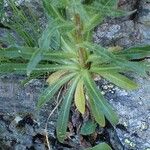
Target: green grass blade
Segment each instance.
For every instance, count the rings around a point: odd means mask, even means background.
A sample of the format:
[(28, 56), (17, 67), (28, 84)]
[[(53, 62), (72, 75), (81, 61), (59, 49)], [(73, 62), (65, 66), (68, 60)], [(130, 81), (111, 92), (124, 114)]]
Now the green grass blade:
[[(117, 115), (112, 108), (107, 102), (101, 94), (99, 90), (98, 90), (94, 81), (91, 77), (89, 73), (86, 71), (85, 70), (83, 75), (84, 77), (84, 83), (89, 96), (91, 97), (95, 104), (95, 107), (100, 107), (98, 108), (97, 108), (97, 112), (98, 110), (102, 111), (105, 116), (110, 122), (111, 124), (116, 125), (118, 122), (118, 117)], [(99, 117), (98, 115), (97, 118)]]
[(75, 80), (71, 82), (73, 82), (71, 86), (68, 90), (64, 98), (61, 108), (58, 118), (57, 123), (56, 131), (58, 140), (59, 140), (59, 142), (63, 143), (65, 138), (66, 138), (67, 125), (68, 123), (70, 109), (74, 94), (77, 83), (79, 78), (77, 76), (77, 78), (72, 80)]

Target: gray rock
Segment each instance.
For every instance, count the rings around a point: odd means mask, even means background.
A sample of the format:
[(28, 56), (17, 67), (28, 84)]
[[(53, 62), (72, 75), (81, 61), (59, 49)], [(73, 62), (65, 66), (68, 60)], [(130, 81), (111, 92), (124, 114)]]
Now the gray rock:
[(137, 27), (138, 28), (141, 35), (141, 42), (145, 44), (149, 44), (150, 42), (150, 2), (146, 1), (142, 1), (141, 4), (141, 10), (140, 12), (142, 13), (139, 13)]
[(130, 149), (140, 150), (144, 150), (149, 147), (150, 147), (150, 141), (148, 137), (150, 137), (150, 126), (149, 128), (150, 120), (150, 76), (146, 78), (142, 78), (138, 76), (134, 77), (134, 78), (139, 84), (139, 89), (131, 92), (120, 89), (117, 87), (113, 89), (115, 89), (115, 93), (113, 94), (109, 92), (105, 95), (111, 104), (117, 111), (119, 115), (120, 119), (119, 124), (123, 125), (126, 129), (126, 131), (116, 127), (116, 131), (120, 140), (127, 150)]
[[(25, 86), (21, 86), (21, 81), (26, 78), (19, 76), (11, 75), (9, 76), (2, 76), (0, 79), (0, 138), (9, 147), (11, 147), (13, 141), (13, 150), (27, 149), (28, 148), (33, 147), (38, 150), (39, 149), (43, 150), (42, 149), (43, 145), (38, 143), (34, 143), (33, 140), (36, 135), (40, 135), (44, 137), (45, 137), (45, 133), (44, 131), (47, 119), (49, 114), (53, 108), (53, 104), (51, 105), (48, 104), (44, 107), (39, 112), (35, 111), (37, 101), (40, 93), (44, 88), (44, 86), (43, 81), (39, 80), (34, 80), (27, 85)], [(51, 118), (49, 122), (48, 123), (48, 132), (49, 136), (55, 138), (54, 133), (55, 129), (55, 125), (57, 114), (56, 112)]]
[[(36, 112), (35, 109), (37, 101), (39, 94), (45, 86), (41, 80), (34, 80), (24, 87), (20, 85), (20, 81), (24, 79), (24, 77), (18, 76), (4, 76), (0, 78), (0, 140), (3, 142), (0, 142), (0, 149), (6, 148), (4, 149), (6, 150), (13, 146), (13, 150), (21, 150), (29, 148), (42, 149), (44, 150), (45, 146), (42, 142), (36, 139), (34, 143), (33, 140), (38, 134), (44, 137), (45, 133), (45, 124), (50, 111), (54, 108), (55, 102), (51, 105), (47, 104), (40, 112)], [(150, 77), (144, 78), (134, 76), (134, 79), (140, 84), (140, 88), (138, 90), (130, 92), (120, 89), (111, 84), (105, 81), (102, 86), (103, 93), (109, 101), (117, 111), (120, 116), (120, 123), (126, 130), (116, 127), (116, 131), (119, 138), (122, 144), (125, 148), (125, 150), (135, 149), (136, 150), (148, 150), (150, 147), (150, 139), (149, 141), (150, 133)], [(150, 44), (150, 29), (149, 25), (150, 19), (150, 1), (146, 0), (142, 0), (139, 4), (137, 0), (120, 0), (119, 7), (125, 10), (130, 11), (134, 10), (136, 7), (139, 8), (135, 18), (129, 17), (122, 19), (114, 19), (106, 20), (103, 24), (98, 26), (93, 36), (95, 42), (104, 46), (114, 46), (118, 45), (122, 47), (129, 47), (138, 44)], [(50, 137), (55, 138), (55, 124), (57, 116), (56, 112), (50, 119), (48, 126), (48, 133)], [(22, 5), (26, 7), (29, 5), (36, 11), (42, 9), (37, 6), (38, 1), (33, 1), (35, 2), (21, 0), (18, 5)], [(22, 121), (27, 114), (32, 114), (33, 126), (28, 121), (25, 123)], [(4, 36), (4, 33), (9, 31), (4, 31), (4, 29), (0, 29), (0, 35)], [(38, 16), (41, 18), (42, 14), (40, 10)], [(20, 124), (21, 127), (18, 127), (18, 124)], [(135, 6), (138, 4), (140, 6)]]
[(133, 21), (131, 20), (126, 20), (128, 21), (120, 22), (113, 22), (113, 21), (109, 23), (105, 23), (101, 25), (97, 28), (95, 33), (94, 34), (94, 40), (95, 42), (104, 46), (114, 46), (118, 45), (122, 47), (129, 47), (140, 41), (140, 35), (138, 30), (135, 30), (135, 25)]

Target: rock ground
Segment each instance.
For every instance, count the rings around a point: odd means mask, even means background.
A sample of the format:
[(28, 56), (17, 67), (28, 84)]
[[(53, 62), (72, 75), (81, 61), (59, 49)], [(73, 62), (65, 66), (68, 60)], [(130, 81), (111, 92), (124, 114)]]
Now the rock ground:
[[(53, 108), (55, 104), (49, 105), (48, 103), (38, 114), (35, 110), (35, 105), (39, 94), (41, 90), (45, 87), (42, 80), (35, 80), (33, 81), (25, 87), (20, 87), (20, 81), (24, 78), (12, 75), (10, 76), (2, 76), (0, 79), (0, 139), (0, 149), (5, 150), (9, 149), (16, 150), (24, 150), (29, 149), (42, 150), (46, 149), (44, 144), (45, 132), (44, 130), (46, 121), (51, 109)], [(115, 150), (149, 150), (150, 148), (150, 102), (150, 77), (148, 76), (144, 78), (136, 75), (132, 76), (140, 85), (139, 89), (135, 91), (129, 92), (123, 90), (118, 88), (111, 84), (103, 80), (99, 81), (98, 84), (102, 89), (103, 93), (114, 107), (117, 111), (120, 116), (120, 121), (118, 125), (115, 129), (116, 133), (118, 136), (123, 147), (117, 148), (116, 146)], [(139, 44), (150, 44), (150, 1), (146, 0), (137, 1), (135, 0), (127, 1), (129, 0), (120, 0), (119, 6), (123, 9), (131, 11), (137, 8), (137, 13), (131, 17), (125, 17), (121, 19), (113, 19), (105, 20), (103, 24), (97, 27), (93, 36), (95, 42), (100, 44), (104, 46), (115, 46), (128, 47), (133, 46)], [(63, 149), (72, 149), (61, 145), (56, 141), (55, 136), (55, 121), (57, 117), (57, 113), (54, 114), (50, 120), (48, 126), (49, 137), (54, 145), (59, 145), (56, 149), (62, 148)]]

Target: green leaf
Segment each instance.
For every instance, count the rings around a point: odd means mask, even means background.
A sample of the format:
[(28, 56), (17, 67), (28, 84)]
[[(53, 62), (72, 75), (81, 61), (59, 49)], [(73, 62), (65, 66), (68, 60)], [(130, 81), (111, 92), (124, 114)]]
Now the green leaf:
[(114, 54), (118, 57), (121, 57), (132, 60), (135, 59), (140, 59), (145, 57), (149, 57), (150, 55), (150, 46), (148, 45), (144, 46), (138, 46), (129, 48), (122, 51), (118, 53), (116, 53)]
[(95, 73), (100, 72), (98, 73), (103, 72), (101, 73), (106, 72), (109, 71), (107, 72), (116, 71), (122, 71), (123, 73), (124, 69), (119, 66), (113, 65), (94, 65), (96, 66), (91, 66), (90, 71), (91, 72)]
[(39, 109), (40, 108), (49, 100), (49, 101), (52, 100), (53, 97), (55, 93), (59, 90), (61, 86), (70, 80), (74, 75), (75, 74), (71, 74), (66, 76), (62, 78), (60, 78), (62, 79), (58, 81), (51, 85), (45, 90), (44, 91), (40, 96), (37, 104), (37, 108)]
[(26, 74), (26, 70), (27, 64), (17, 63), (1, 63), (0, 66), (0, 73), (11, 73), (14, 72), (12, 73), (22, 74)]
[[(52, 36), (58, 32), (57, 29), (59, 27), (58, 20), (57, 19), (53, 21), (49, 21), (47, 28), (44, 30), (40, 38), (39, 39), (38, 44), (39, 42), (39, 47), (45, 49), (49, 49), (52, 43), (52, 39), (55, 38)], [(60, 38), (58, 35), (56, 41), (58, 42)]]
[(137, 46), (131, 47), (125, 50), (126, 52), (130, 52), (143, 51), (143, 52), (146, 51), (150, 52), (150, 45), (146, 45), (144, 46)]
[[(34, 47), (35, 48), (31, 47), (10, 47), (8, 48), (0, 48), (0, 56), (6, 57), (9, 58), (18, 58), (20, 57), (24, 59), (25, 60), (29, 60), (32, 56), (34, 59), (34, 55), (37, 56), (41, 54), (39, 53), (43, 53), (42, 56), (43, 54), (42, 60), (54, 61), (57, 62), (57, 61), (60, 62), (60, 60), (69, 59), (69, 58), (71, 59), (76, 57), (74, 53), (69, 52), (57, 51), (53, 51), (49, 49), (47, 53), (45, 50), (46, 49), (41, 49)], [(35, 54), (36, 53), (38, 54)]]
[(27, 75), (29, 76), (32, 71), (34, 70), (37, 65), (42, 59), (43, 55), (43, 51), (40, 49), (36, 51), (35, 51), (32, 56), (27, 66)]
[(55, 20), (49, 21), (47, 28), (44, 30), (40, 38), (39, 39), (38, 44), (39, 42), (39, 47), (45, 49), (49, 49), (52, 45), (54, 41), (54, 40), (53, 40), (55, 36), (55, 43), (58, 45), (59, 48), (60, 44), (60, 37), (61, 39), (60, 35), (59, 30), (61, 30), (61, 34), (63, 34), (63, 29), (65, 34), (68, 33), (66, 32), (72, 30), (73, 24), (68, 21), (69, 22), (60, 22), (60, 20), (56, 19)]
[(86, 31), (90, 31), (95, 28), (99, 23), (100, 25), (100, 23), (102, 20), (101, 16), (98, 14), (94, 14), (96, 15), (91, 16), (91, 18), (89, 22), (87, 22), (86, 26), (85, 24), (85, 29)]
[(111, 64), (116, 64), (118, 66), (122, 67), (122, 70), (124, 67), (124, 70), (130, 71), (134, 72), (133, 71), (143, 76), (146, 76), (146, 68), (145, 67), (142, 63), (138, 62), (133, 62), (120, 58), (116, 58), (116, 60)]
[(105, 120), (103, 115), (103, 113), (108, 120), (109, 120), (112, 125), (116, 125), (118, 122), (118, 117), (117, 115), (112, 108), (107, 102), (101, 94), (99, 90), (98, 90), (94, 81), (91, 77), (89, 73), (85, 70), (83, 74), (84, 78), (84, 83), (90, 99), (89, 101), (91, 106), (92, 112), (93, 113), (94, 113), (95, 120), (101, 125), (104, 126), (105, 124)]
[(72, 2), (71, 2), (69, 7), (70, 11), (70, 13), (77, 14), (79, 14), (81, 19), (83, 22), (84, 23), (86, 24), (90, 19), (88, 14), (86, 10), (83, 5), (82, 5), (80, 0), (72, 0)]
[(88, 95), (90, 99), (89, 101), (92, 112), (93, 115), (97, 123), (102, 127), (106, 126), (105, 125), (105, 120), (104, 113), (102, 111), (101, 107), (98, 102), (98, 101), (95, 100), (89, 93), (90, 91), (87, 90), (88, 92)]
[(83, 135), (89, 135), (95, 132), (97, 124), (96, 126), (96, 123), (91, 120), (88, 120), (86, 123), (85, 121), (80, 130), (80, 134)]
[(68, 90), (65, 96), (64, 95), (64, 99), (61, 107), (61, 109), (58, 117), (56, 130), (58, 141), (59, 139), (59, 142), (63, 143), (65, 138), (66, 138), (66, 133), (67, 127), (69, 116), (69, 115), (71, 104), (73, 97), (76, 86), (79, 78), (78, 77), (72, 80), (72, 84)]
[(80, 113), (84, 114), (85, 110), (85, 98), (83, 85), (83, 81), (81, 80), (80, 80), (77, 85), (74, 98), (75, 100), (75, 104)]
[[(58, 19), (63, 20), (63, 18), (58, 11), (57, 7), (56, 9), (53, 2), (51, 0), (51, 2), (48, 0), (42, 0), (43, 4), (45, 10), (49, 16), (55, 18), (60, 18)], [(57, 2), (56, 0), (55, 3)], [(52, 4), (53, 4), (53, 5), (52, 6)]]
[[(90, 49), (88, 50), (93, 51), (94, 55), (94, 56), (99, 57), (100, 61), (106, 62), (107, 61), (112, 61), (114, 58), (115, 60), (115, 58), (114, 54), (109, 51), (105, 48), (100, 46), (101, 45), (95, 44), (94, 44), (86, 42), (86, 43), (83, 44), (84, 47)], [(94, 59), (90, 58), (88, 59), (92, 60)]]
[(44, 75), (44, 73), (36, 73), (34, 74), (33, 74), (25, 79), (21, 81), (21, 85), (24, 86), (30, 82), (30, 81), (34, 79), (38, 79), (39, 77)]
[(138, 85), (133, 81), (123, 75), (122, 75), (119, 73), (111, 71), (111, 72), (109, 71), (105, 71), (107, 72), (101, 72), (97, 73), (99, 74), (104, 78), (118, 86), (124, 89), (129, 90), (133, 90), (138, 88)]
[[(45, 64), (39, 64), (33, 71), (32, 73), (36, 73), (53, 72), (59, 70), (64, 70), (62, 69), (69, 70), (76, 70), (77, 68), (76, 66), (69, 64), (71, 65), (63, 65), (47, 64), (49, 65)], [(26, 73), (27, 64), (19, 63), (4, 63), (0, 64), (0, 73), (20, 73), (25, 75)]]
[(101, 143), (91, 148), (87, 148), (86, 150), (112, 150), (110, 146), (108, 144), (104, 143)]
[(50, 86), (52, 84), (59, 80), (62, 76), (68, 72), (67, 70), (61, 70), (57, 71), (51, 74), (50, 75), (46, 81)]

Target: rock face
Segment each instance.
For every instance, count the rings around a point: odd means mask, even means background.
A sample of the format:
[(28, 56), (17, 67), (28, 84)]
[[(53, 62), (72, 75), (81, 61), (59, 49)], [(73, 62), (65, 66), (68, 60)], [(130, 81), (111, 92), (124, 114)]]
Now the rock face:
[(139, 89), (131, 92), (128, 92), (117, 87), (109, 88), (113, 86), (111, 86), (106, 82), (105, 81), (102, 85), (102, 90), (106, 89), (105, 91), (105, 95), (111, 104), (117, 111), (120, 117), (120, 121), (116, 128), (116, 131), (122, 143), (125, 147), (125, 149), (145, 150), (150, 147), (150, 139), (149, 141), (150, 133), (150, 127), (149, 129), (150, 121), (150, 76), (145, 78), (142, 78), (138, 76), (133, 78), (135, 79), (138, 84), (139, 82)]
[[(24, 87), (20, 85), (20, 81), (24, 80), (24, 77), (12, 75), (7, 76), (1, 76), (0, 79), (0, 149), (5, 150), (43, 150), (47, 149), (45, 142), (45, 126), (48, 116), (50, 112), (55, 106), (55, 102), (50, 105), (48, 104), (39, 112), (35, 110), (36, 106), (35, 106), (40, 92), (44, 89), (45, 86), (43, 81), (39, 80), (35, 80), (30, 83)], [(120, 116), (120, 120), (119, 123), (115, 129), (115, 131), (119, 139), (122, 146), (118, 148), (114, 146), (114, 150), (149, 150), (150, 148), (150, 101), (150, 77), (140, 78), (142, 77), (134, 75), (133, 78), (140, 84), (139, 89), (131, 92), (124, 91), (107, 82), (102, 80), (98, 82), (98, 86), (102, 89), (102, 93), (104, 95), (117, 111)], [(150, 44), (150, 0), (120, 0), (119, 7), (125, 10), (131, 11), (137, 9), (137, 13), (129, 17), (125, 17), (120, 19), (112, 19), (104, 21), (104, 23), (98, 26), (95, 31), (93, 36), (95, 42), (100, 44), (104, 46), (115, 46), (128, 47), (133, 46), (139, 44)], [(49, 138), (54, 149), (71, 149), (65, 146), (58, 143), (55, 137), (55, 124), (57, 116), (57, 113), (54, 113), (50, 120), (48, 124), (48, 130)], [(5, 30), (1, 29), (2, 32), (0, 34), (4, 35)], [(21, 3), (24, 1), (19, 1), (19, 5)], [(77, 145), (78, 143), (76, 140), (75, 142)], [(71, 148), (76, 149), (78, 148)]]
[(106, 20), (104, 24), (100, 25), (96, 30), (93, 37), (95, 42), (100, 44), (104, 46), (114, 46), (118, 45), (124, 47), (129, 47), (138, 44), (149, 44), (150, 42), (150, 2), (145, 0), (138, 1), (134, 0), (132, 1), (124, 0), (120, 0), (120, 8), (121, 8), (127, 11), (136, 10), (137, 10), (134, 14), (129, 17), (125, 17), (120, 19), (110, 19)]

